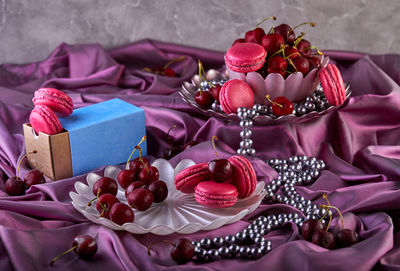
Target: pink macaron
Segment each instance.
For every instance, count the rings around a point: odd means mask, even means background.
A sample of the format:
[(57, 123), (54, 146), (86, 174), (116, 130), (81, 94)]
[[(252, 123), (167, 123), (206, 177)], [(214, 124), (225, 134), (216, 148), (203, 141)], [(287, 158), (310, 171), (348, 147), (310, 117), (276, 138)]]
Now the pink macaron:
[(34, 92), (34, 97), (32, 100), (35, 106), (38, 105), (43, 105), (47, 106), (56, 112), (61, 114), (62, 116), (66, 116), (70, 115), (73, 111), (73, 104), (72, 100), (68, 95), (61, 91), (53, 88), (41, 88)]
[(241, 73), (246, 73), (256, 71), (261, 68), (264, 64), (267, 53), (263, 46), (256, 43), (250, 43), (244, 42), (246, 43), (240, 43), (236, 44), (229, 49), (225, 55), (225, 63), (228, 68), (233, 71)]
[(238, 194), (238, 198), (245, 198), (251, 195), (254, 191), (256, 187), (257, 183), (257, 178), (256, 174), (252, 165), (245, 157), (236, 155), (228, 159), (231, 164), (233, 168), (232, 179), (232, 184), (237, 187)]
[(185, 169), (178, 173), (175, 177), (175, 183), (176, 189), (184, 193), (193, 193), (195, 190), (196, 185), (197, 185), (201, 182), (205, 181), (210, 180), (210, 174), (208, 168), (208, 163), (201, 163), (189, 167)]
[(226, 114), (235, 113), (239, 107), (251, 108), (254, 104), (254, 95), (253, 91), (249, 85), (245, 82), (238, 79), (233, 79), (225, 82), (220, 91), (219, 100), (222, 109)]
[(61, 132), (63, 128), (56, 114), (48, 107), (44, 105), (36, 105), (34, 109), (31, 111), (30, 118), (30, 124), (37, 134), (40, 132), (50, 135), (56, 134)]
[(329, 103), (330, 104), (335, 106), (343, 104), (346, 99), (346, 92), (343, 80), (340, 72), (336, 65), (332, 64), (327, 64), (326, 68), (322, 68), (319, 75), (320, 79), (320, 82), (326, 97)]
[(220, 208), (224, 208), (232, 206), (235, 204), (238, 198), (238, 193), (237, 189), (234, 185), (227, 183), (220, 183), (212, 181), (205, 181), (198, 184), (195, 188), (195, 199), (198, 203), (209, 207)]

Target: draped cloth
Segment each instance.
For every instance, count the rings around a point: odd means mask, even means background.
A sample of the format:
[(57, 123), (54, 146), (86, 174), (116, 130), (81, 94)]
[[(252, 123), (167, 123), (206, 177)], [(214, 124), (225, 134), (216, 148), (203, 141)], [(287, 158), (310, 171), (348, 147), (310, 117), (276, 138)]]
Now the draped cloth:
[[(267, 270), (400, 270), (400, 108), (400, 55), (367, 55), (348, 52), (326, 51), (327, 55), (339, 66), (345, 81), (351, 85), (352, 96), (342, 108), (315, 119), (298, 124), (288, 123), (264, 126), (254, 126), (252, 138), (258, 156), (250, 159), (260, 181), (268, 182), (278, 174), (263, 161), (273, 158), (286, 159), (293, 155), (313, 156), (325, 161), (327, 168), (312, 185), (296, 187), (299, 193), (316, 204), (325, 203), (321, 196), (326, 193), (332, 204), (344, 213), (345, 227), (357, 230), (361, 238), (360, 242), (348, 248), (328, 250), (301, 239), (298, 227), (291, 223), (265, 235), (272, 243), (272, 251), (258, 260), (230, 259), (204, 263), (193, 261), (179, 266), (169, 257), (171, 246), (163, 242), (152, 246), (152, 256), (147, 256), (147, 245), (166, 238), (173, 242), (184, 235), (159, 236), (152, 234), (138, 235), (110, 229), (90, 222), (73, 207), (69, 195), (76, 181), (86, 182), (86, 175), (42, 184), (30, 188), (24, 196), (8, 196), (4, 191), (6, 178), (15, 175), (17, 163), (25, 152), (21, 125), (28, 121), (32, 105), (33, 92), (40, 87), (53, 87), (64, 91), (72, 97), (75, 109), (117, 97), (145, 109), (148, 148), (151, 159), (162, 157), (163, 150), (169, 146), (165, 141), (167, 130), (174, 125), (178, 126), (169, 133), (180, 146), (195, 139), (199, 144), (170, 159), (173, 166), (186, 157), (200, 163), (216, 158), (210, 140), (215, 134), (219, 139), (217, 146), (220, 157), (228, 157), (235, 153), (240, 141), (240, 127), (237, 123), (208, 117), (200, 114), (182, 100), (177, 91), (183, 81), (188, 80), (197, 72), (197, 59), (201, 60), (206, 68), (222, 68), (224, 53), (149, 40), (143, 40), (107, 51), (99, 45), (76, 45), (62, 44), (46, 59), (40, 62), (21, 65), (4, 64), (0, 66), (0, 270)], [(233, 234), (243, 229), (257, 216), (296, 211), (292, 207), (282, 204), (262, 204), (255, 211), (236, 223), (211, 231), (202, 231), (183, 236), (191, 240)], [(58, 260), (52, 268), (48, 264), (53, 257), (71, 247), (73, 239), (78, 234), (88, 234), (97, 238), (98, 252), (90, 260), (83, 260), (71, 253)], [(142, 68), (162, 65), (179, 56), (186, 56), (185, 60), (172, 66), (180, 76), (173, 78), (147, 73)], [(23, 177), (30, 169), (24, 161), (19, 172)], [(333, 222), (335, 232), (342, 227), (336, 218)], [(102, 174), (104, 167), (93, 171)]]

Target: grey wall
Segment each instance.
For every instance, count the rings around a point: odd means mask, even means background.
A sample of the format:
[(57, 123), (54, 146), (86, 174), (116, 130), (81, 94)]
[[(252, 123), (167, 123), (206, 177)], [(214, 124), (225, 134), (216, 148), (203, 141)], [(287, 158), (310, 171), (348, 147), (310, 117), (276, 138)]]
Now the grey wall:
[(110, 48), (144, 38), (151, 38), (219, 50), (226, 50), (233, 41), (255, 26), (261, 19), (274, 15), (278, 17), (277, 22), (268, 22), (263, 25), (267, 29), (274, 24), (286, 22), (292, 26), (305, 21), (315, 21), (319, 25), (314, 29), (307, 27), (301, 29), (307, 33), (306, 37), (320, 49), (333, 49), (352, 50), (378, 54), (385, 53), (400, 53), (400, 16), (400, 0), (278, 0), (256, 0), (252, 1), (238, 0), (130, 0), (102, 0), (0, 0), (0, 63), (25, 63), (43, 59), (57, 46), (62, 42), (73, 43), (101, 43), (105, 48)]

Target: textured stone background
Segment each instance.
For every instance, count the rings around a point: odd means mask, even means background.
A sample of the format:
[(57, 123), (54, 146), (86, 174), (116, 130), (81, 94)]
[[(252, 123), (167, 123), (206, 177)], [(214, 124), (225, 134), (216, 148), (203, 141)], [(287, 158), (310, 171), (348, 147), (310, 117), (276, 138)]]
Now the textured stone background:
[(219, 50), (226, 50), (233, 40), (244, 35), (245, 31), (253, 28), (261, 19), (274, 15), (278, 17), (278, 21), (264, 23), (265, 29), (269, 29), (271, 25), (285, 22), (294, 25), (306, 21), (315, 21), (319, 25), (314, 29), (306, 26), (301, 30), (307, 32), (306, 38), (320, 49), (335, 49), (359, 51), (376, 54), (387, 53), (400, 53), (400, 16), (400, 0), (394, 0), (266, 0), (230, 0), (110, 0), (106, 1), (88, 0), (0, 0), (0, 63), (23, 63), (37, 61), (43, 59), (62, 42), (71, 43), (100, 43), (106, 48), (110, 48), (144, 38), (149, 38)]

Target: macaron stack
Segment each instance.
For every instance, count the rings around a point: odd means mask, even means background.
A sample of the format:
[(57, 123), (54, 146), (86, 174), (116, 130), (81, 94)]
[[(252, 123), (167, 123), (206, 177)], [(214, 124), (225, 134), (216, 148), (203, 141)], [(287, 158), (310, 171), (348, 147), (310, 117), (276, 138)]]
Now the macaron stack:
[(198, 203), (209, 207), (220, 208), (226, 208), (234, 205), (238, 199), (248, 197), (254, 192), (257, 182), (257, 178), (253, 167), (251, 164), (245, 157), (236, 155), (227, 159), (232, 167), (232, 172), (229, 179), (225, 180), (222, 183), (220, 180), (216, 181), (209, 169), (209, 165), (206, 163), (197, 164), (187, 168), (182, 171), (175, 176), (175, 185), (178, 190), (184, 193), (195, 193), (195, 199)]
[(40, 132), (50, 135), (56, 134), (61, 132), (63, 128), (58, 117), (56, 113), (57, 113), (64, 117), (70, 115), (73, 111), (73, 104), (72, 100), (68, 95), (61, 91), (53, 88), (41, 88), (35, 92), (32, 100), (35, 106), (30, 115), (30, 124), (37, 134)]

